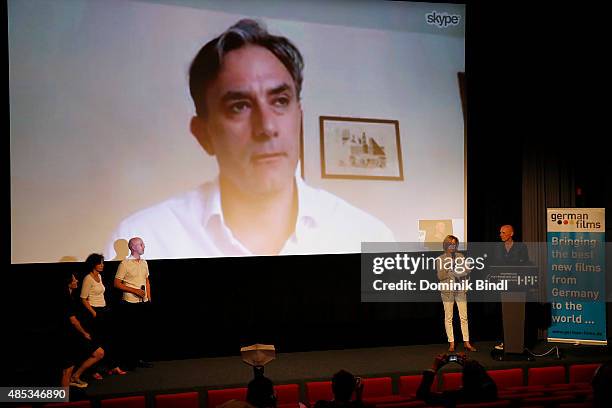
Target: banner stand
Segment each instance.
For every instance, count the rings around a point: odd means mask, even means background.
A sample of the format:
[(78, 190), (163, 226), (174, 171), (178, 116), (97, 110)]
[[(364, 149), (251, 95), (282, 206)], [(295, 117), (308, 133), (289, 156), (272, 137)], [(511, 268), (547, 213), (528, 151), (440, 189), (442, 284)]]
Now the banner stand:
[(549, 342), (567, 343), (578, 345), (607, 345), (606, 326), (605, 251), (605, 208), (548, 208), (547, 213), (547, 301), (552, 303), (552, 322), (547, 332)]

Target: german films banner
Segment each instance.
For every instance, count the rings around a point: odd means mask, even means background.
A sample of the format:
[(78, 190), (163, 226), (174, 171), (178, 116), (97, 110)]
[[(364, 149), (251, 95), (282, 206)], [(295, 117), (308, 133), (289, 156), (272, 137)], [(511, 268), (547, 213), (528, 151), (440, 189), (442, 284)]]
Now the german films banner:
[(605, 258), (605, 208), (548, 208), (547, 216), (547, 296), (552, 305), (552, 324), (548, 331), (548, 340), (554, 342), (593, 344), (606, 345), (606, 321)]

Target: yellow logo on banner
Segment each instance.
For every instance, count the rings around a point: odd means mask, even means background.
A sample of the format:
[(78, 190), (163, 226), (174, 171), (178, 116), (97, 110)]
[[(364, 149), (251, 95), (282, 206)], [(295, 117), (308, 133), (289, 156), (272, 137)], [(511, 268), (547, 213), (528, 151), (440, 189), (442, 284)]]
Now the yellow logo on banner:
[(550, 232), (605, 232), (605, 209), (601, 208), (549, 208), (547, 211), (547, 230)]

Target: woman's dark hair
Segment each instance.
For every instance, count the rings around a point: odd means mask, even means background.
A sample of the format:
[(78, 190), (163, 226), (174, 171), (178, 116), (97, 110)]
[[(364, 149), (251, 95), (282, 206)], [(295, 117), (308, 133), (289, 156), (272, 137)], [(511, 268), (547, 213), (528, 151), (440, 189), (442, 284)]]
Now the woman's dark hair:
[(68, 291), (68, 287), (72, 282), (73, 275), (76, 276), (73, 272), (64, 272), (62, 276), (62, 287), (67, 291)]
[(92, 271), (95, 267), (95, 266), (100, 264), (104, 262), (104, 257), (102, 254), (92, 253), (87, 258), (85, 261), (86, 274)]
[(189, 73), (189, 88), (195, 107), (198, 116), (206, 117), (206, 104), (205, 97), (207, 88), (211, 82), (215, 80), (219, 72), (225, 55), (229, 52), (248, 45), (256, 45), (265, 48), (277, 57), (289, 72), (295, 84), (296, 96), (299, 102), (303, 77), (302, 73), (304, 65), (303, 58), (297, 47), (286, 38), (270, 34), (263, 25), (252, 19), (242, 19), (229, 28), (219, 36), (210, 41), (202, 47), (192, 62)]

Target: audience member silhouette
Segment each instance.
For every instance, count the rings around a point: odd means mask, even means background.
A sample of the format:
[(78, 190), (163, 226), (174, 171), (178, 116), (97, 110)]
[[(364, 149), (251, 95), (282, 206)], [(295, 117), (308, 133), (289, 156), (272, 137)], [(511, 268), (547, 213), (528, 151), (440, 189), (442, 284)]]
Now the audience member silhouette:
[(417, 391), (417, 398), (423, 400), (428, 405), (442, 405), (446, 407), (453, 407), (459, 403), (477, 403), (497, 400), (497, 386), (481, 364), (474, 360), (465, 358), (463, 354), (457, 354), (457, 362), (463, 366), (462, 373), (462, 387), (457, 390), (449, 390), (442, 392), (432, 392), (431, 387), (434, 380), (439, 369), (449, 362), (449, 354), (437, 355), (433, 363), (432, 368), (424, 371), (422, 381)]
[(247, 390), (247, 402), (251, 405), (257, 408), (276, 408), (276, 396), (274, 390), (274, 384), (270, 379), (262, 375), (259, 375), (249, 382)]
[(246, 401), (244, 401), (233, 399), (219, 405), (217, 408), (276, 408), (276, 398), (273, 381), (263, 375), (263, 370), (259, 369), (255, 369), (255, 375), (254, 379), (250, 381), (247, 387), (247, 392)]
[(609, 361), (602, 364), (596, 371), (592, 380), (593, 394), (593, 408), (600, 408), (609, 407), (612, 400), (612, 361)]
[[(332, 391), (334, 395), (334, 399), (332, 401), (320, 400), (315, 404), (315, 408), (343, 408), (347, 407), (354, 408), (358, 408), (365, 407), (362, 400), (363, 386), (361, 378), (357, 377), (345, 370), (340, 370), (332, 377)], [(355, 399), (351, 400), (353, 393), (355, 394)]]

